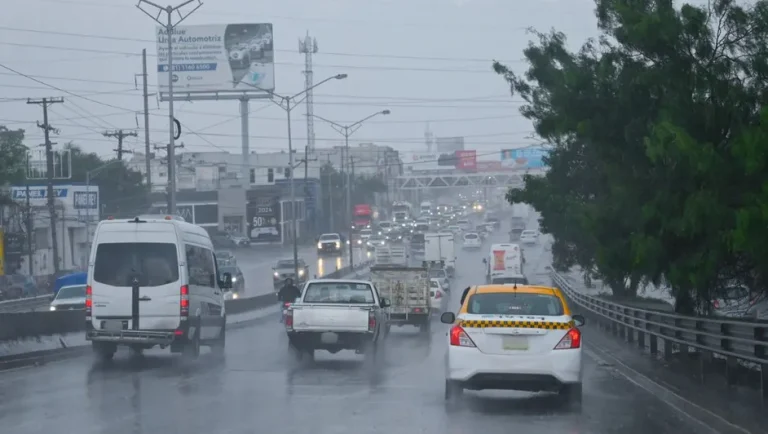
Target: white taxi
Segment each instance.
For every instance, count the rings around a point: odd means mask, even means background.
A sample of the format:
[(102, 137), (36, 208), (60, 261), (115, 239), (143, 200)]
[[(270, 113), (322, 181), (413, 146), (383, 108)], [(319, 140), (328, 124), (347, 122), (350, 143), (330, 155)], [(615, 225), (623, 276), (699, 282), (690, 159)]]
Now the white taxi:
[(451, 312), (441, 314), (441, 322), (453, 325), (448, 335), (449, 344), (445, 361), (445, 400), (451, 400), (461, 395), (464, 390), (517, 390), (533, 392), (557, 392), (566, 405), (580, 406), (582, 394), (582, 334), (579, 328), (586, 320), (580, 315), (573, 315), (559, 289), (539, 286), (507, 285), (484, 285), (467, 288), (463, 294), (458, 316)]

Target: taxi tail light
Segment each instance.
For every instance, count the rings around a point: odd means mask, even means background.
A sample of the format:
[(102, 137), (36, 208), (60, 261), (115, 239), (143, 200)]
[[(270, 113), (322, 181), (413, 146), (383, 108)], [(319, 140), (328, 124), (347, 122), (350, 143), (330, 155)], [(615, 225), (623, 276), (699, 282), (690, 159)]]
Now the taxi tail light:
[(85, 305), (86, 315), (89, 316), (91, 315), (93, 302), (92, 301), (92, 288), (90, 285), (86, 286), (86, 294)]
[(476, 347), (475, 343), (471, 339), (468, 335), (463, 328), (457, 325), (453, 327), (450, 331), (450, 345), (453, 346), (472, 347)]
[(578, 328), (573, 328), (568, 330), (568, 331), (565, 335), (555, 347), (554, 350), (567, 349), (577, 349), (581, 348), (581, 332)]
[(286, 329), (291, 330), (293, 329), (293, 310), (289, 308), (288, 307), (284, 314), (284, 324)]
[(368, 330), (369, 332), (373, 332), (375, 330), (376, 326), (376, 319), (375, 315), (373, 311), (369, 311), (368, 324)]
[(189, 316), (189, 303), (190, 305), (189, 296), (189, 288), (186, 284), (180, 287), (180, 314), (183, 319)]

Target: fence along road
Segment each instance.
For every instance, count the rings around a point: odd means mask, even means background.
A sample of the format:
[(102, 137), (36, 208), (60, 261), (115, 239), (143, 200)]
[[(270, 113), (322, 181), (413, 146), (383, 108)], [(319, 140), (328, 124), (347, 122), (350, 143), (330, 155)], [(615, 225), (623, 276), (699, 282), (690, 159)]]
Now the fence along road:
[[(643, 349), (647, 348), (652, 356), (672, 357), (675, 352), (688, 353), (700, 353), (702, 362), (718, 358), (726, 360), (723, 373), (728, 384), (734, 384), (740, 370), (747, 368), (756, 370), (760, 373), (758, 386), (763, 399), (768, 398), (768, 322), (755, 322), (709, 317), (697, 317), (631, 307), (584, 294), (571, 288), (566, 279), (552, 271), (551, 276), (553, 283), (564, 291), (570, 300), (586, 311), (603, 326), (617, 336)], [(705, 375), (706, 370), (702, 367), (700, 374)]]

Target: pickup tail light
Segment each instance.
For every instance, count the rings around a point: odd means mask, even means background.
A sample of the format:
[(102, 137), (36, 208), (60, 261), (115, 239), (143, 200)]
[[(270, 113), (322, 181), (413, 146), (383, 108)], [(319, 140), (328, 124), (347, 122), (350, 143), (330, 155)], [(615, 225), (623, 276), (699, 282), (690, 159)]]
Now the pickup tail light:
[(376, 319), (375, 314), (373, 311), (369, 311), (368, 326), (368, 330), (369, 332), (373, 332), (375, 330), (376, 326)]
[(286, 329), (289, 330), (293, 330), (293, 311), (289, 306), (285, 308), (287, 309), (284, 314), (284, 324)]
[(569, 349), (577, 349), (581, 347), (581, 331), (576, 328), (571, 328), (565, 335), (555, 347), (554, 350)]
[(441, 299), (442, 297), (442, 292), (440, 291), (435, 291), (435, 299)]
[(475, 344), (462, 327), (457, 325), (450, 329), (450, 346), (472, 347), (476, 347)]
[(180, 287), (180, 315), (182, 320), (189, 317), (189, 309), (190, 305), (189, 294), (189, 288), (186, 284)]

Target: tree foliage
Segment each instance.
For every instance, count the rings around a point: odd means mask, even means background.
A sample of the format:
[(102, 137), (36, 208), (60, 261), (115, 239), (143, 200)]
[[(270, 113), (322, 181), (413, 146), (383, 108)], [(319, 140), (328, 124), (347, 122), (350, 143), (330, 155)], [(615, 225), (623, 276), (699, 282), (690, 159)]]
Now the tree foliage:
[(512, 92), (526, 101), (521, 114), (533, 121), (537, 134), (553, 147), (547, 160), (551, 170), (542, 178), (526, 177), (524, 188), (508, 193), (509, 201), (530, 203), (542, 213), (542, 229), (555, 235), (555, 265), (563, 269), (577, 264), (602, 276), (617, 292), (633, 292), (642, 280), (669, 282), (678, 298), (694, 293), (702, 299), (709, 299), (713, 291), (738, 282), (763, 291), (768, 285), (768, 133), (766, 78), (768, 71), (768, 2), (760, 0), (744, 8), (732, 0), (714, 0), (704, 7), (684, 4), (677, 9), (672, 0), (595, 0), (600, 38), (586, 42), (577, 53), (567, 50), (565, 35), (557, 32), (535, 33), (537, 40), (523, 52), (530, 66), (522, 76), (497, 62), (493, 68), (509, 82)]
[[(321, 174), (320, 181), (322, 182), (324, 195), (323, 200), (323, 208), (329, 210), (333, 213), (335, 226), (338, 228), (342, 227), (341, 223), (347, 220), (346, 210), (343, 206), (346, 202), (346, 174), (340, 173), (330, 163), (321, 167)], [(374, 204), (374, 193), (384, 193), (387, 189), (386, 182), (379, 176), (373, 176), (356, 174), (353, 180), (351, 192), (351, 199), (353, 204)]]
[(24, 182), (27, 149), (24, 144), (25, 131), (21, 129), (15, 130), (11, 130), (4, 126), (0, 126), (0, 156), (0, 184), (6, 185), (20, 184)]

